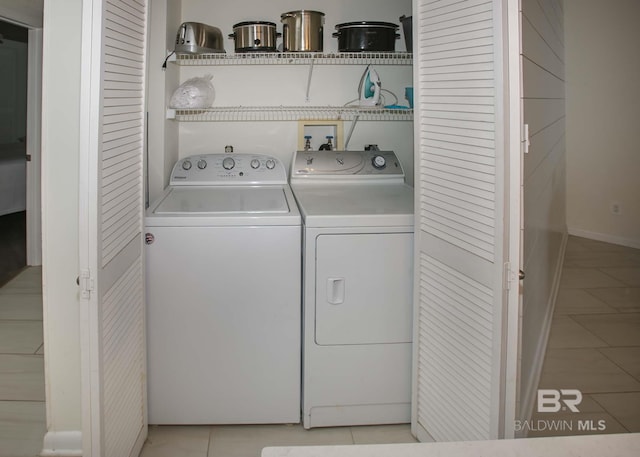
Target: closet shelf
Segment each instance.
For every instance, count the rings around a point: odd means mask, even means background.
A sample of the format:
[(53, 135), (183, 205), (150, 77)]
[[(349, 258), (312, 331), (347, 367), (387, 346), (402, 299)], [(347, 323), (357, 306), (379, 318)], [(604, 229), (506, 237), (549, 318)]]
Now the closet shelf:
[(358, 107), (332, 106), (240, 106), (227, 107), (215, 107), (207, 109), (168, 109), (166, 117), (177, 121), (188, 122), (202, 121), (206, 122), (217, 121), (294, 121), (311, 119), (318, 120), (354, 120), (357, 116), (360, 121), (413, 121), (413, 109), (405, 109), (366, 108)]
[(273, 53), (257, 53), (251, 52), (247, 53), (225, 54), (226, 53), (213, 54), (189, 55), (184, 54), (171, 56), (168, 60), (180, 65), (296, 65), (352, 65), (365, 64), (388, 65), (413, 65), (413, 54), (404, 52), (364, 52), (324, 53), (291, 52)]

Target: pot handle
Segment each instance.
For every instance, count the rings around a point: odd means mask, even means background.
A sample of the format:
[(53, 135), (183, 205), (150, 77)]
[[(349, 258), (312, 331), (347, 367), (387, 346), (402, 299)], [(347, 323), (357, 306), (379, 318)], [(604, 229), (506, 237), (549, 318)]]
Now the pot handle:
[(401, 35), (399, 34), (395, 34), (396, 39), (399, 39)]
[(332, 36), (337, 38), (338, 37), (342, 34), (339, 32), (335, 32), (331, 34), (333, 35)]
[(230, 38), (235, 38), (235, 33), (231, 33), (233, 34), (229, 34), (228, 37), (228, 38), (232, 39)]

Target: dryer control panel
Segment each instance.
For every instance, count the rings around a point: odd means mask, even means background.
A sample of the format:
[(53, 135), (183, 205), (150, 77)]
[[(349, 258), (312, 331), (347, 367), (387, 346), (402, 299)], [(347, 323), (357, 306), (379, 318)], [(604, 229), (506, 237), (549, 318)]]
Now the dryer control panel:
[(175, 186), (183, 185), (202, 186), (220, 185), (286, 184), (287, 180), (286, 170), (282, 162), (276, 157), (260, 154), (224, 153), (215, 153), (189, 156), (180, 160), (174, 165), (170, 179), (170, 185)]
[(368, 151), (345, 151), (333, 150), (331, 151), (297, 151), (294, 156), (291, 171), (292, 182), (297, 179), (308, 180), (316, 178), (321, 179), (336, 179), (343, 180), (351, 178), (356, 180), (377, 179), (393, 179), (404, 181), (404, 172), (402, 166), (395, 153), (391, 151), (372, 150)]

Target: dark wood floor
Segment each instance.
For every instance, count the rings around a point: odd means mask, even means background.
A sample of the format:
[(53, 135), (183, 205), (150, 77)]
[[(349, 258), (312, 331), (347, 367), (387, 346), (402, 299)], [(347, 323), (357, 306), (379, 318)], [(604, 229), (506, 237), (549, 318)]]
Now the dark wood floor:
[(7, 215), (0, 216), (0, 287), (7, 283), (11, 279), (19, 273), (26, 265), (26, 212), (20, 212)]

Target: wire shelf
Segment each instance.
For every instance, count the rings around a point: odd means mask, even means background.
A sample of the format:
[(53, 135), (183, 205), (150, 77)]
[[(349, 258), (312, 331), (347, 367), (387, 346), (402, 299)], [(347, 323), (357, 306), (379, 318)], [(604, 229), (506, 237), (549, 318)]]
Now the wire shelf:
[(357, 118), (362, 121), (413, 121), (413, 109), (405, 109), (365, 108), (360, 107), (338, 106), (318, 106), (314, 107), (308, 106), (238, 106), (228, 107), (217, 107), (206, 109), (167, 109), (167, 118), (182, 122), (241, 121), (293, 121), (314, 119), (315, 120), (352, 120)]
[(389, 65), (413, 65), (413, 53), (399, 52), (346, 52), (325, 54), (324, 53), (288, 52), (260, 53), (255, 52), (228, 54), (223, 53), (191, 55), (187, 54), (173, 55), (168, 60), (180, 65), (306, 65), (310, 64), (319, 65), (350, 65), (366, 64)]

